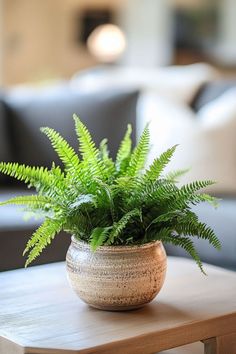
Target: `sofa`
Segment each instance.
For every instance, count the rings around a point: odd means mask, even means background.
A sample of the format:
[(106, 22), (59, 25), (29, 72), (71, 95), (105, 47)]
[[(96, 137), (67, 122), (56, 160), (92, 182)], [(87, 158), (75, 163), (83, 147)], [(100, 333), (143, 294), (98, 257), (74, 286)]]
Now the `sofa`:
[[(79, 85), (73, 85), (69, 82), (63, 82), (49, 87), (32, 89), (27, 88), (3, 90), (0, 94), (0, 161), (11, 161), (33, 165), (41, 165), (50, 167), (52, 161), (59, 162), (48, 141), (39, 131), (40, 126), (47, 126), (57, 129), (75, 149), (78, 142), (73, 134), (73, 121), (71, 117), (74, 112), (78, 114), (91, 131), (97, 143), (107, 136), (111, 147), (111, 155), (115, 157), (115, 152), (126, 128), (128, 122), (133, 124), (133, 141), (136, 141), (136, 130), (139, 90), (134, 87), (118, 87), (110, 88), (104, 87), (98, 90), (87, 91), (82, 89)], [(227, 268), (236, 270), (236, 199), (234, 195), (225, 197), (221, 202), (220, 208), (216, 211), (203, 203), (197, 207), (197, 212), (201, 218), (214, 228), (223, 245), (221, 252), (216, 251), (204, 242), (197, 240), (197, 248), (203, 261)], [(41, 220), (30, 219), (26, 221), (16, 206), (0, 206), (0, 271), (23, 267), (25, 261), (22, 255), (27, 239), (38, 226)], [(202, 85), (190, 103), (192, 109), (196, 111), (205, 103), (212, 100), (230, 87), (236, 86), (236, 82), (219, 81)], [(49, 246), (33, 264), (39, 264), (64, 260), (66, 252), (70, 242), (70, 236), (64, 232), (56, 237), (53, 247)], [(12, 196), (33, 193), (7, 176), (0, 175), (0, 202)], [(167, 253), (172, 255), (187, 256), (181, 249), (166, 245)]]

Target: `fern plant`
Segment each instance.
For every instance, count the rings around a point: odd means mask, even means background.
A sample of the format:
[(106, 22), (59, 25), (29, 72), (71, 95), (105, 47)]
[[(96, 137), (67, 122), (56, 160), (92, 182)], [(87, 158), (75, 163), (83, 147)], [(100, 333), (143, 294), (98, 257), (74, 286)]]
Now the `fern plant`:
[(158, 240), (180, 246), (190, 254), (203, 272), (202, 264), (194, 245), (194, 237), (205, 239), (215, 248), (220, 249), (220, 242), (211, 228), (199, 221), (197, 216), (191, 209), (192, 205), (202, 202), (206, 202), (216, 205), (216, 199), (207, 194), (201, 194), (201, 189), (212, 184), (212, 181), (197, 181), (178, 188), (178, 178), (187, 171), (177, 171), (164, 175), (164, 169), (171, 159), (176, 149), (175, 145), (155, 159), (148, 169), (144, 170), (145, 163), (149, 148), (149, 130), (148, 125), (144, 130), (139, 142), (136, 147), (132, 150), (131, 131), (131, 125), (128, 125), (127, 131), (119, 147), (115, 162), (110, 158), (106, 138), (101, 143), (99, 148), (96, 147), (87, 128), (76, 115), (74, 115), (75, 129), (78, 138), (79, 148), (78, 154), (59, 133), (50, 128), (40, 128), (47, 137), (64, 165), (63, 170), (53, 163), (50, 169), (42, 167), (31, 167), (14, 163), (0, 162), (0, 172), (24, 182), (31, 188), (35, 188), (37, 195), (16, 197), (1, 203), (1, 205), (10, 204), (24, 205), (27, 211), (43, 214), (45, 218), (43, 223), (33, 234), (27, 244), (24, 252), (27, 256), (26, 266), (32, 262), (54, 238), (62, 229), (79, 239), (89, 243), (94, 251), (101, 245), (136, 245)]

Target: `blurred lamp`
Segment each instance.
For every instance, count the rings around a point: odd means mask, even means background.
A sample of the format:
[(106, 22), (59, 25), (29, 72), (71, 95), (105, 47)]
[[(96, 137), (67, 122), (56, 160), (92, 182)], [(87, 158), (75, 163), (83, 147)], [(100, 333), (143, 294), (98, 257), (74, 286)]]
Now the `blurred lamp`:
[(126, 42), (124, 34), (119, 27), (112, 24), (104, 24), (106, 25), (101, 25), (95, 28), (93, 32), (89, 36), (87, 41), (87, 45), (90, 52), (93, 56), (97, 58), (100, 62), (107, 63), (111, 63), (117, 60), (121, 55), (124, 51), (126, 46)]

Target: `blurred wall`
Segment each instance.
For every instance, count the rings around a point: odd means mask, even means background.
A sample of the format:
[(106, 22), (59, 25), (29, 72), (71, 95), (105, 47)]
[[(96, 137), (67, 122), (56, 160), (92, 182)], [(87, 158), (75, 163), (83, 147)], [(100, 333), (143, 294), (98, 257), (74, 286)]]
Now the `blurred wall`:
[(3, 42), (2, 38), (3, 28), (3, 0), (0, 0), (0, 87), (3, 81)]
[(171, 64), (173, 57), (173, 46), (172, 9), (169, 0), (127, 0), (124, 4), (121, 15), (121, 22), (127, 36), (128, 45), (122, 62), (127, 65), (154, 66)]
[(6, 85), (25, 82), (35, 82), (40, 80), (64, 77), (69, 77), (77, 71), (97, 64), (95, 59), (90, 55), (85, 45), (80, 44), (76, 39), (80, 24), (78, 19), (83, 10), (89, 8), (110, 8), (117, 17), (117, 23), (121, 25), (127, 34), (128, 40), (127, 50), (124, 57), (123, 64), (128, 65), (161, 65), (170, 64), (172, 57), (172, 43), (170, 39), (171, 29), (171, 12), (168, 6), (169, 0), (62, 0), (0, 0), (2, 4), (3, 22), (3, 31), (0, 35), (0, 41), (3, 47), (2, 56), (2, 83)]
[(0, 32), (0, 41), (2, 48), (0, 55), (1, 59), (2, 73), (2, 82), (7, 85), (23, 82), (57, 78), (63, 75), (63, 77), (69, 77), (76, 71), (90, 66), (96, 63), (89, 53), (84, 45), (80, 44), (77, 40), (77, 33), (79, 29), (79, 23), (78, 19), (80, 14), (84, 8), (93, 7), (97, 8), (105, 6), (114, 9), (121, 3), (121, 0), (57, 0), (0, 0), (2, 7), (2, 20), (3, 31)]
[(173, 18), (174, 10), (181, 7), (196, 10), (209, 4), (219, 5), (219, 18), (218, 41), (208, 48), (209, 58), (213, 57), (216, 63), (236, 65), (236, 32), (235, 28), (236, 18), (236, 0), (0, 0), (0, 85), (8, 85), (25, 82), (35, 82), (48, 79), (68, 78), (77, 71), (96, 65), (96, 60), (91, 56), (86, 47), (78, 41), (78, 34), (81, 24), (79, 18), (85, 9), (92, 8), (109, 8), (117, 17), (117, 22), (125, 31), (128, 41), (127, 48), (122, 60), (123, 65), (138, 65), (147, 66), (166, 65), (171, 63), (175, 49), (173, 38)]
[(220, 11), (221, 17), (220, 15), (219, 41), (215, 51), (215, 55), (222, 64), (231, 65), (236, 66), (236, 0), (222, 0), (219, 4)]

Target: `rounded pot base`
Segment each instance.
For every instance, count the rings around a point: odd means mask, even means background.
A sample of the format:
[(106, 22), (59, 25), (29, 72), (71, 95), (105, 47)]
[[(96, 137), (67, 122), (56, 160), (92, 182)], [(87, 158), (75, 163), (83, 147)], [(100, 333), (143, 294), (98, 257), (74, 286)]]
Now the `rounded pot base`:
[(133, 305), (125, 306), (115, 306), (99, 305), (87, 304), (91, 307), (97, 309), (106, 311), (117, 312), (130, 311), (139, 309), (143, 307), (148, 304), (144, 303), (146, 304)]

